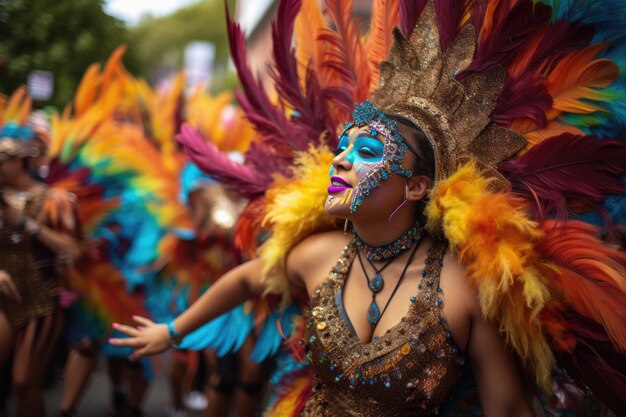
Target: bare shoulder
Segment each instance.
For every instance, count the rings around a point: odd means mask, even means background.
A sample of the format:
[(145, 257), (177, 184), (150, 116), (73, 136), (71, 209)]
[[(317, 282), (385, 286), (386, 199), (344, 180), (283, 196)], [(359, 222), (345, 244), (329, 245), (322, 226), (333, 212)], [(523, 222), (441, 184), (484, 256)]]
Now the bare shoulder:
[(443, 307), (443, 315), (446, 317), (449, 329), (453, 335), (454, 341), (461, 350), (465, 350), (467, 348), (470, 336), (470, 331), (474, 320), (482, 318), (480, 307), (476, 290), (473, 287), (466, 275), (466, 268), (455, 253), (448, 251), (444, 257), (443, 266), (440, 277), (440, 286), (443, 291), (443, 297), (445, 301)]
[(475, 289), (472, 285), (467, 276), (466, 266), (462, 263), (457, 254), (448, 250), (444, 257), (444, 264), (441, 273), (441, 281), (442, 289), (445, 285), (447, 291), (465, 299), (466, 307), (473, 312), (479, 307), (478, 297)]
[(317, 233), (306, 238), (297, 244), (289, 253), (287, 259), (287, 270), (291, 280), (301, 281), (309, 289), (316, 285), (316, 277), (322, 279), (330, 269), (336, 262), (345, 246), (350, 242), (351, 235), (346, 235), (341, 231), (331, 231), (327, 232)]

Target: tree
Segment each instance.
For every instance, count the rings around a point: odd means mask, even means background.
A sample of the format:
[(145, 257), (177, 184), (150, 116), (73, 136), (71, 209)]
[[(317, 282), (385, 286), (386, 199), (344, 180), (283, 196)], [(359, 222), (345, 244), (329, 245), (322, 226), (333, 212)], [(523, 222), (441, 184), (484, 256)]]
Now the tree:
[[(174, 70), (182, 68), (184, 49), (189, 42), (198, 40), (212, 42), (216, 47), (216, 65), (224, 71), (229, 57), (228, 43), (225, 20), (224, 0), (204, 0), (179, 10), (170, 15), (158, 18), (150, 17), (145, 18), (130, 30), (129, 52), (133, 54), (141, 64), (140, 74), (148, 79), (152, 78), (152, 72), (157, 66), (165, 65)], [(228, 1), (232, 7), (234, 1)]]
[[(122, 22), (106, 14), (103, 10), (103, 0), (0, 0), (0, 93), (9, 94), (20, 85), (25, 83), (30, 72), (34, 70), (51, 71), (54, 75), (55, 85), (54, 94), (49, 104), (63, 106), (70, 101), (85, 70), (93, 62), (104, 62), (115, 48), (128, 40), (128, 31)], [(132, 70), (137, 67), (131, 55), (126, 56), (126, 65)]]

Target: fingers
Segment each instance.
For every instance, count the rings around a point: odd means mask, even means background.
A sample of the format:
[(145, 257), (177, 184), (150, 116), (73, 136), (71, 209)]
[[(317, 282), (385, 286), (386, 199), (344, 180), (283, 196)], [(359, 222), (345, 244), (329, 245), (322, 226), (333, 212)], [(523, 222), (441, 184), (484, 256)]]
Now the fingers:
[(144, 341), (137, 337), (133, 337), (129, 338), (110, 338), (109, 343), (115, 346), (126, 347), (138, 348), (142, 348), (146, 345)]
[(129, 336), (134, 337), (135, 337), (139, 335), (139, 331), (135, 328), (134, 327), (121, 324), (117, 323), (113, 323), (113, 328)]
[(150, 326), (155, 324), (154, 322), (144, 317), (138, 316), (133, 316), (133, 320), (137, 323), (144, 326)]
[(142, 358), (148, 354), (147, 349), (148, 348), (141, 348), (143, 349), (138, 349), (134, 350), (132, 354), (129, 356), (129, 360), (134, 361), (138, 360)]

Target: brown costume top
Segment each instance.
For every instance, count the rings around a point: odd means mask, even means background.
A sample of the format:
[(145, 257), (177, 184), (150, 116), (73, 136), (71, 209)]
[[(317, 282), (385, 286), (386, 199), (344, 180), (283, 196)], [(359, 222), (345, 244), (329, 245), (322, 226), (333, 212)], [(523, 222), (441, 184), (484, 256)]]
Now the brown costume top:
[(356, 254), (356, 245), (353, 241), (346, 248), (326, 281), (313, 297), (305, 335), (307, 357), (315, 372), (313, 393), (302, 415), (307, 417), (334, 416), (422, 416), (435, 412), (443, 403), (462, 374), (464, 360), (451, 340), (451, 335), (443, 326), (445, 319), (441, 318), (442, 292), (438, 285), (442, 262), (446, 247), (445, 243), (437, 241), (431, 249), (415, 296), (410, 298), (412, 303), (407, 315), (384, 335), (368, 343), (362, 343), (352, 329), (341, 302), (341, 295), (346, 277)]
[[(2, 221), (0, 228), (0, 270), (6, 271), (13, 281), (21, 297), (19, 301), (0, 293), (0, 307), (7, 316), (13, 328), (17, 330), (24, 326), (28, 321), (51, 314), (56, 310), (57, 276), (54, 253), (38, 241), (38, 239), (16, 228), (7, 222)], [(36, 192), (25, 192), (16, 194), (12, 197), (4, 196), (5, 201), (21, 215), (33, 218), (37, 218), (48, 195), (47, 188)]]

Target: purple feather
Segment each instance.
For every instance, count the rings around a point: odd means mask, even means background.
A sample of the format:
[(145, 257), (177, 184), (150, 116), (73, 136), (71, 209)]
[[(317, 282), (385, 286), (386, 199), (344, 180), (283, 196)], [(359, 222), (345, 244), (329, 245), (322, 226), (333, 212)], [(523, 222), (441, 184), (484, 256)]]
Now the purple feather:
[(324, 131), (335, 132), (335, 126), (327, 125), (326, 109), (319, 81), (316, 74), (308, 67), (305, 82), (306, 96), (302, 93), (298, 75), (298, 65), (292, 45), (292, 39), (295, 20), (301, 7), (301, 0), (293, 0), (287, 1), (283, 0), (279, 2), (277, 17), (272, 26), (272, 31), (274, 66), (271, 71), (277, 89), (282, 99), (288, 103), (297, 113), (292, 117), (291, 121), (300, 131), (297, 137), (292, 138), (294, 148), (305, 150), (311, 141), (317, 141)]
[(481, 33), (478, 41), (474, 59), (466, 69), (456, 76), (459, 80), (474, 72), (483, 72), (495, 69), (499, 66), (506, 66), (528, 35), (549, 22), (551, 11), (550, 7), (541, 4), (528, 1), (520, 1), (511, 7), (511, 0), (500, 2), (494, 13), (493, 19), (494, 25), (488, 33)]
[(549, 35), (545, 36), (537, 46), (529, 65), (528, 71), (534, 71), (541, 65), (541, 73), (546, 74), (550, 73), (562, 58), (574, 51), (578, 51), (590, 44), (594, 34), (593, 26), (561, 20), (550, 25)]
[(626, 174), (626, 143), (617, 140), (601, 139), (589, 136), (579, 136), (566, 133), (546, 140), (535, 146), (518, 158), (501, 164), (499, 170), (512, 183), (513, 191), (531, 202), (535, 218), (546, 218), (554, 214), (561, 219), (566, 218), (573, 205), (585, 205), (587, 209), (601, 209), (601, 204), (609, 194), (616, 194), (624, 192), (625, 186), (621, 177)]
[(427, 0), (399, 0), (399, 5), (398, 26), (403, 36), (408, 39), (411, 35), (417, 23), (418, 19), (427, 3)]
[(284, 151), (288, 151), (291, 147), (291, 143), (297, 136), (298, 132), (293, 129), (286, 117), (283, 110), (272, 103), (262, 85), (252, 74), (247, 61), (244, 35), (239, 25), (231, 19), (226, 6), (227, 27), (231, 54), (243, 91), (237, 91), (236, 95), (247, 117), (261, 136), (261, 140), (269, 143)]
[(183, 147), (185, 152), (191, 161), (201, 170), (230, 189), (242, 196), (249, 199), (253, 199), (262, 196), (267, 188), (271, 181), (271, 176), (263, 174), (248, 166), (241, 165), (234, 162), (229, 159), (212, 143), (205, 140), (200, 132), (186, 124), (183, 124), (181, 132), (176, 135), (176, 139)]
[(499, 125), (506, 127), (515, 119), (522, 117), (531, 119), (537, 123), (540, 128), (544, 127), (547, 123), (547, 113), (552, 108), (553, 100), (548, 91), (545, 79), (544, 77), (537, 77), (531, 73), (526, 73), (516, 79), (508, 79), (501, 93), (498, 98), (497, 105), (492, 115), (492, 120)]
[(437, 16), (437, 22), (440, 38), (440, 46), (442, 51), (446, 51), (458, 34), (459, 30), (459, 21), (463, 12), (464, 2), (459, 0), (436, 0), (434, 4)]
[(580, 315), (572, 310), (568, 309), (562, 312), (564, 322), (567, 323), (569, 332), (577, 339), (576, 347), (570, 352), (555, 352), (558, 364), (565, 369), (569, 375), (584, 386), (588, 386), (618, 417), (626, 417), (626, 353), (617, 350), (602, 327), (591, 320)]

